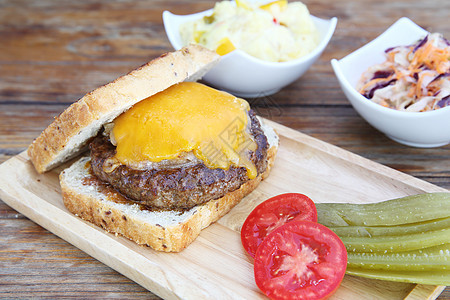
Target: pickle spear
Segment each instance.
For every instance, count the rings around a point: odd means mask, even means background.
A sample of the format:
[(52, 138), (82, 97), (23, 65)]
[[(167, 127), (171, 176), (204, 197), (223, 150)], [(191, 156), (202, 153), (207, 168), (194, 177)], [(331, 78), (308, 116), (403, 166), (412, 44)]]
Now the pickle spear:
[(355, 268), (392, 270), (401, 271), (414, 271), (437, 270), (450, 270), (450, 244), (444, 244), (437, 246), (417, 250), (393, 253), (348, 253), (348, 267)]
[(340, 237), (346, 247), (348, 252), (380, 252), (384, 253), (389, 252), (398, 252), (414, 250), (450, 243), (450, 228), (441, 229), (412, 234), (408, 234), (395, 236), (356, 237)]
[(376, 203), (362, 204), (338, 203), (316, 203), (316, 207), (318, 212), (318, 222), (326, 226), (387, 226), (414, 223), (450, 217), (450, 193), (445, 193), (430, 193), (414, 195), (405, 197)]
[(346, 273), (346, 274), (376, 279), (392, 281), (405, 282), (433, 285), (450, 285), (450, 270), (442, 270), (438, 271), (434, 270), (430, 271), (396, 271), (376, 270), (372, 270), (356, 268), (348, 267)]
[(388, 236), (394, 236), (427, 232), (433, 230), (437, 230), (441, 229), (450, 228), (450, 217), (447, 218), (434, 220), (430, 220), (423, 222), (409, 224), (390, 226), (346, 226), (328, 227), (333, 231), (340, 237), (365, 237)]

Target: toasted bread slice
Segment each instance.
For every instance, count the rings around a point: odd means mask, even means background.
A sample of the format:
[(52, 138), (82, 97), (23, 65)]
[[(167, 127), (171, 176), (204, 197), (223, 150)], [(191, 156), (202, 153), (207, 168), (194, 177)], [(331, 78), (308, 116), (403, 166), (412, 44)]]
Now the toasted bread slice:
[(28, 154), (37, 171), (43, 173), (59, 165), (80, 153), (92, 137), (96, 136), (102, 125), (109, 122), (138, 102), (166, 89), (175, 84), (185, 81), (195, 81), (201, 78), (220, 58), (216, 53), (198, 45), (190, 45), (177, 51), (164, 54), (133, 71), (87, 94), (69, 107), (54, 120), (28, 148)]
[(60, 174), (60, 181), (64, 203), (69, 211), (85, 220), (95, 224), (109, 232), (122, 235), (140, 244), (147, 245), (156, 250), (167, 252), (179, 252), (189, 245), (199, 235), (201, 230), (216, 221), (230, 210), (252, 191), (257, 187), (261, 180), (265, 178), (269, 173), (274, 161), (278, 147), (278, 137), (268, 125), (261, 124), (269, 143), (267, 171), (242, 185), (239, 189), (229, 193), (219, 199), (209, 201), (185, 211), (150, 211), (124, 198), (109, 186), (99, 181), (89, 170), (89, 157), (83, 157)]

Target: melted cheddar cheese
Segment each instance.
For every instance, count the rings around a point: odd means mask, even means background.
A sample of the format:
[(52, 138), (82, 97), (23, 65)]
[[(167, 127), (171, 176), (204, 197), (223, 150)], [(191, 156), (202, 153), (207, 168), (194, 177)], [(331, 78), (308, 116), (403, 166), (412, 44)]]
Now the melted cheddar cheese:
[(136, 165), (136, 163), (148, 161), (157, 162), (168, 159), (177, 159), (190, 151), (210, 168), (218, 168), (227, 169), (232, 165), (246, 168), (248, 177), (252, 179), (256, 177), (257, 173), (255, 166), (248, 157), (248, 150), (255, 151), (257, 146), (248, 130), (248, 115), (249, 105), (245, 100), (237, 98), (227, 93), (219, 91), (198, 83), (190, 82), (184, 82), (173, 86), (138, 103), (114, 120), (113, 137), (117, 146), (115, 158), (125, 165)]

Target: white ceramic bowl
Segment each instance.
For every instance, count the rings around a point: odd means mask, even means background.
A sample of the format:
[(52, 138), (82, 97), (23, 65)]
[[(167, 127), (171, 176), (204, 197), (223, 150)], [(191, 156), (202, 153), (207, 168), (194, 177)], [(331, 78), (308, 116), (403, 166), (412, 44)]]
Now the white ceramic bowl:
[(340, 60), (333, 59), (331, 63), (342, 89), (344, 93), (355, 109), (367, 122), (390, 138), (398, 142), (409, 146), (425, 148), (442, 146), (450, 143), (450, 107), (426, 112), (411, 112), (399, 111), (384, 107), (371, 101), (357, 92), (356, 85), (363, 72), (373, 65), (385, 61), (384, 50), (390, 47), (402, 45), (409, 45), (426, 36), (428, 32), (417, 25), (407, 18), (401, 18), (374, 40)]
[[(269, 95), (275, 93), (296, 80), (305, 73), (312, 64), (318, 59), (330, 40), (334, 32), (337, 22), (337, 18), (333, 18), (329, 20), (325, 20), (312, 16), (313, 21), (317, 27), (320, 35), (320, 42), (317, 48), (311, 53), (298, 59), (286, 62), (267, 62), (251, 56), (240, 50), (236, 50), (223, 56), (218, 64), (209, 71), (202, 79), (217, 88), (242, 97), (257, 97)], [(189, 15), (175, 15), (167, 11), (163, 11), (163, 20), (167, 36), (173, 47), (177, 50), (184, 46), (181, 39), (179, 31), (180, 25), (188, 21), (200, 19), (204, 16), (212, 14), (213, 9)]]

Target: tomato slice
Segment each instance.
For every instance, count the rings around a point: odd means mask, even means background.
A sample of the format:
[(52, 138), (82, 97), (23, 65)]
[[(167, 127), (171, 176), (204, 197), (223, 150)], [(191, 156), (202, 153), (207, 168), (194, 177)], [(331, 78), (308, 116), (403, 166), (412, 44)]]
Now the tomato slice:
[(271, 231), (288, 222), (295, 220), (304, 220), (317, 222), (317, 211), (314, 202), (308, 197), (302, 194), (296, 193), (288, 193), (273, 197), (259, 204), (249, 215), (242, 226), (241, 233), (241, 240), (244, 248), (253, 258), (258, 247), (264, 239)]
[(308, 221), (292, 221), (278, 228), (268, 235), (261, 244), (256, 253), (254, 264), (255, 281), (258, 287), (269, 297), (273, 299), (323, 299), (329, 297), (339, 286), (345, 274), (347, 263), (347, 252), (345, 246), (336, 234), (323, 225)]

